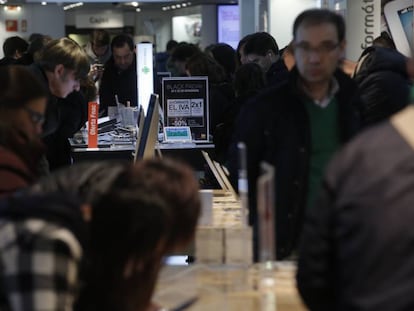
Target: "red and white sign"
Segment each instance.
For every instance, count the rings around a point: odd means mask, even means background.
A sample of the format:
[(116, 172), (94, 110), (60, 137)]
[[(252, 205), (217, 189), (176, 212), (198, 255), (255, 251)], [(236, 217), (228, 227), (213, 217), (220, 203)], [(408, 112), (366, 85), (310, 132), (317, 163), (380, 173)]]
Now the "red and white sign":
[(98, 118), (99, 106), (97, 102), (89, 102), (88, 105), (88, 148), (97, 148), (98, 128)]

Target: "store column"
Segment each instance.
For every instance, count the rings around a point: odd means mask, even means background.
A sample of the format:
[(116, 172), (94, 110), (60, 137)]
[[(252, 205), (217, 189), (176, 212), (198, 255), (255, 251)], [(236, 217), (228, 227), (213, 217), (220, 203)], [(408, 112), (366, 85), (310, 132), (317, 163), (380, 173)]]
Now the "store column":
[(256, 4), (257, 0), (239, 0), (240, 16), (240, 38), (242, 38), (247, 35), (256, 32), (258, 28), (258, 26), (256, 26)]

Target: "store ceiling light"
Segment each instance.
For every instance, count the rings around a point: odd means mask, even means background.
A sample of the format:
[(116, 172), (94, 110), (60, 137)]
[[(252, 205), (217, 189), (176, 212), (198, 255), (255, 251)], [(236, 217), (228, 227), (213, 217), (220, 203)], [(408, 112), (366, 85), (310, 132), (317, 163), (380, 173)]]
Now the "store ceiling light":
[(137, 2), (131, 2), (131, 5), (135, 7), (138, 7), (139, 3)]
[(136, 8), (136, 12), (141, 12), (141, 8)]
[(41, 5), (45, 6), (46, 4), (47, 6), (47, 2), (43, 1), (42, 3), (41, 1)]
[(4, 11), (13, 12), (17, 12), (21, 11), (21, 6), (15, 5), (8, 5), (4, 7)]

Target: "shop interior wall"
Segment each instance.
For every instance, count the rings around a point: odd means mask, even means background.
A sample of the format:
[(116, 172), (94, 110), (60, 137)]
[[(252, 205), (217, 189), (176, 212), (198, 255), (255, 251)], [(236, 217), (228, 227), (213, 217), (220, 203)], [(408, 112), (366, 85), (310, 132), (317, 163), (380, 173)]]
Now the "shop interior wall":
[[(53, 38), (59, 38), (65, 35), (64, 24), (65, 14), (63, 8), (56, 4), (52, 4), (44, 6), (38, 4), (30, 3), (26, 4), (21, 4), (21, 10), (12, 12), (1, 9), (0, 12), (0, 42), (2, 46), (5, 39), (12, 36), (20, 36), (26, 39), (33, 33), (40, 33), (49, 35)], [(17, 31), (6, 31), (6, 21), (9, 20), (17, 21)], [(22, 21), (25, 20), (27, 24), (26, 31), (22, 27)], [(0, 48), (0, 57), (3, 57), (3, 52)]]
[(289, 4), (287, 6), (287, 0), (269, 0), (269, 21), (270, 27), (269, 27), (271, 35), (275, 38), (280, 48), (285, 46), (293, 39), (292, 32), (293, 25), (294, 21), (298, 14), (307, 9), (311, 8), (320, 7), (322, 1), (318, 0), (289, 0)]
[[(140, 12), (123, 11), (124, 25), (134, 27), (135, 36), (154, 36), (156, 45), (156, 51), (164, 51), (166, 44), (172, 37), (172, 25), (171, 20), (173, 16), (177, 16), (197, 14), (201, 14), (203, 19), (201, 46), (203, 48), (217, 41), (217, 22), (216, 5), (201, 5), (171, 11), (153, 10), (144, 10)], [(3, 44), (4, 40), (8, 37), (17, 35), (27, 39), (31, 33), (36, 32), (49, 35), (53, 38), (59, 38), (65, 35), (65, 26), (75, 26), (75, 17), (77, 13), (85, 11), (82, 8), (66, 11), (60, 5), (54, 4), (43, 6), (39, 4), (23, 4), (20, 12), (7, 12), (3, 10), (0, 11), (0, 43)], [(5, 24), (6, 20), (17, 20), (18, 24), (18, 31), (6, 32)], [(21, 20), (27, 20), (27, 27), (25, 32), (21, 31)], [(1, 58), (3, 53), (0, 51)]]

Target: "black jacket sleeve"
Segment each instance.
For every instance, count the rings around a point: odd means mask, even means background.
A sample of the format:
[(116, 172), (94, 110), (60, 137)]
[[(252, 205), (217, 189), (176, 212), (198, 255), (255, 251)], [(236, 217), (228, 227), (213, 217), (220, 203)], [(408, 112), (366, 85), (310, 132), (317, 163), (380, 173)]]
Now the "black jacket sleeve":
[(314, 207), (308, 210), (305, 218), (299, 252), (297, 279), (297, 284), (299, 292), (306, 305), (310, 310), (327, 311), (335, 310), (334, 303), (335, 299), (333, 273), (333, 246), (332, 221), (333, 207), (335, 200), (335, 193), (325, 180), (321, 191)]

